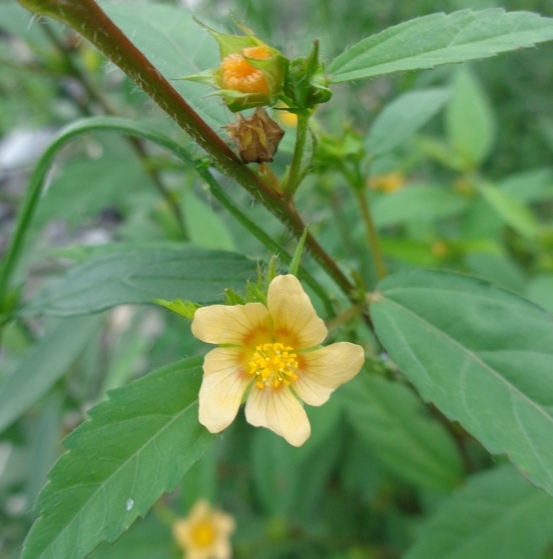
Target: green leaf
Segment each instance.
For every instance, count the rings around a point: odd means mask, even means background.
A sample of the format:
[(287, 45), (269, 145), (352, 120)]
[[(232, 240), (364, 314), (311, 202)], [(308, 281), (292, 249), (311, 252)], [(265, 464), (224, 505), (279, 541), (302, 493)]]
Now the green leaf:
[(220, 65), (219, 49), (212, 37), (194, 20), (190, 11), (175, 6), (155, 4), (143, 2), (124, 5), (111, 2), (103, 2), (102, 7), (107, 14), (174, 87), (212, 128), (218, 128), (228, 123), (228, 113), (222, 104), (214, 99), (208, 102), (204, 98), (208, 91), (206, 87), (184, 80), (175, 79)]
[(527, 286), (526, 296), (531, 300), (535, 302), (551, 313), (553, 313), (553, 274), (541, 274), (532, 279)]
[(144, 516), (147, 511), (163, 493), (171, 491), (190, 467), (203, 453), (213, 438), (198, 422), (197, 397), (202, 374), (201, 357), (178, 362), (158, 370), (124, 387), (109, 393), (109, 399), (89, 411), (91, 419), (74, 431), (63, 443), (69, 452), (62, 456), (50, 474), (50, 480), (39, 497), (36, 508), (42, 514), (31, 530), (26, 541), (22, 559), (80, 559), (92, 551), (102, 540), (113, 541), (139, 516)]
[(484, 198), (506, 224), (510, 226), (523, 236), (532, 239), (537, 235), (538, 229), (538, 223), (534, 215), (528, 207), (508, 193), (490, 184), (479, 184), (478, 189)]
[(432, 419), (428, 412), (414, 393), (405, 386), (381, 378), (364, 375), (358, 377), (344, 387), (342, 393), (346, 400), (349, 419), (356, 430), (385, 465), (397, 475), (410, 482), (442, 491), (449, 491), (461, 483), (463, 474), (461, 460), (454, 443), (447, 431), (436, 421)]
[(431, 68), (439, 65), (489, 57), (501, 52), (532, 46), (537, 43), (553, 39), (553, 19), (545, 18), (530, 12), (506, 12), (499, 8), (479, 11), (463, 10), (448, 15), (439, 13), (417, 18), (387, 29), (356, 44), (334, 59), (329, 67), (332, 82), (337, 83), (401, 71)]
[(447, 102), (451, 93), (449, 89), (441, 88), (430, 88), (432, 89), (421, 90), (405, 93), (386, 106), (376, 118), (371, 127), (365, 142), (366, 150), (372, 157), (376, 157), (392, 150), (408, 140), (432, 118)]
[[(150, 177), (144, 171), (136, 154), (122, 137), (109, 136), (99, 133), (93, 144), (99, 152), (94, 158), (82, 155), (72, 158), (52, 172), (48, 187), (41, 198), (33, 224), (33, 229), (41, 228), (53, 219), (64, 220), (75, 228), (86, 219), (96, 216), (103, 210), (112, 206), (122, 208), (126, 199), (139, 193), (153, 191), (154, 187)], [(126, 165), (121, 165), (121, 161), (125, 161)]]
[(40, 398), (47, 393), (54, 384), (65, 374), (79, 356), (86, 344), (98, 327), (101, 317), (82, 316), (61, 321), (25, 354), (17, 368), (0, 384), (0, 433)]
[(18, 313), (22, 316), (32, 316), (42, 314), (61, 316), (71, 316), (101, 311), (122, 304), (147, 304), (156, 299), (174, 300), (182, 296), (201, 304), (209, 304), (220, 301), (226, 287), (241, 289), (248, 278), (255, 275), (256, 267), (253, 261), (234, 253), (181, 248), (177, 249), (138, 249), (111, 253), (73, 267), (61, 281), (49, 287), (22, 307)]
[(515, 198), (521, 202), (527, 203), (540, 202), (548, 200), (553, 200), (553, 169), (548, 167), (524, 171), (508, 177), (502, 180), (499, 186), (501, 190)]
[(464, 168), (473, 169), (479, 166), (488, 156), (493, 146), (496, 126), (491, 106), (482, 88), (472, 73), (467, 68), (463, 67), (457, 71), (454, 82), (453, 95), (446, 112), (446, 125), (448, 140), (464, 162)]
[(325, 483), (336, 460), (340, 449), (340, 438), (335, 435), (341, 415), (342, 403), (340, 398), (334, 396), (323, 406), (306, 408), (312, 428), (312, 435), (302, 447), (296, 448), (286, 443), (283, 438), (266, 429), (257, 429), (253, 437), (251, 452), (251, 460), (254, 486), (262, 504), (271, 514), (297, 518), (300, 514), (312, 514), (314, 504), (320, 496)]
[(143, 521), (138, 521), (113, 544), (103, 543), (86, 559), (175, 559), (172, 548), (174, 545), (172, 536), (170, 532), (170, 528), (164, 525), (158, 520), (148, 518)]
[(373, 208), (375, 225), (380, 228), (404, 223), (413, 220), (431, 221), (448, 217), (461, 213), (469, 206), (469, 199), (454, 191), (443, 187), (425, 185), (410, 185), (389, 195), (382, 196), (374, 201)]
[(213, 503), (217, 502), (218, 472), (217, 474), (218, 463), (217, 459), (220, 447), (221, 437), (214, 444), (210, 446), (199, 460), (188, 470), (183, 479), (181, 486), (181, 500), (182, 506), (185, 511), (191, 510), (196, 502), (203, 499)]
[(420, 538), (406, 555), (404, 559), (489, 559), (493, 557), (504, 559), (540, 559), (547, 544), (553, 542), (553, 498), (527, 481), (511, 466), (506, 465), (499, 468), (473, 477), (465, 487), (457, 491), (444, 505), (435, 517), (423, 528)]
[(442, 272), (421, 271), (390, 276), (379, 284), (371, 306), (371, 315), (379, 338), (393, 359), (426, 400), (434, 403), (452, 420), (457, 420), (492, 453), (507, 453), (512, 461), (538, 485), (553, 493), (553, 385), (550, 381), (553, 356), (553, 321), (551, 315), (528, 301), (477, 279)]
[(182, 206), (185, 222), (189, 230), (190, 235), (190, 239), (194, 245), (200, 248), (226, 250), (233, 251), (235, 248), (231, 234), (219, 215), (196, 195), (189, 191), (184, 194)]
[(480, 252), (469, 252), (464, 259), (465, 263), (472, 274), (493, 284), (499, 287), (513, 291), (516, 293), (523, 294), (525, 287), (525, 277), (521, 269), (515, 261), (503, 255)]

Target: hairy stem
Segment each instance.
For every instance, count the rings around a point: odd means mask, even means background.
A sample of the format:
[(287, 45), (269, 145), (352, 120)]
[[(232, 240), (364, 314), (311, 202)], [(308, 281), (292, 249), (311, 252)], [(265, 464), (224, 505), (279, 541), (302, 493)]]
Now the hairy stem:
[[(89, 40), (136, 83), (211, 156), (224, 171), (250, 193), (254, 198), (262, 203), (285, 225), (296, 238), (300, 238), (305, 226), (296, 211), (290, 212), (289, 204), (283, 197), (268, 186), (249, 168), (236, 155), (225, 143), (203, 120), (149, 61), (108, 17), (93, 0), (18, 0), (21, 5), (36, 13), (54, 18), (70, 26)], [(309, 233), (305, 243), (319, 264), (334, 280), (337, 284), (350, 298), (354, 297), (352, 284), (328, 254)]]

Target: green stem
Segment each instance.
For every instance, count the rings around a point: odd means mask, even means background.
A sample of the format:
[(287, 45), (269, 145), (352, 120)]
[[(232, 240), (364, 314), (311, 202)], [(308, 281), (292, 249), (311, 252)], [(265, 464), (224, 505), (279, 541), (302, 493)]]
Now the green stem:
[(368, 200), (365, 191), (365, 183), (359, 168), (357, 168), (353, 171), (344, 164), (341, 168), (342, 173), (353, 191), (358, 203), (365, 228), (367, 241), (372, 255), (378, 280), (385, 278), (387, 274), (384, 260), (379, 241), (378, 233), (374, 224)]
[(378, 280), (385, 278), (387, 274), (384, 259), (381, 250), (377, 231), (373, 221), (367, 197), (366, 196), (364, 190), (358, 189), (354, 189), (355, 194), (361, 211), (361, 214), (365, 227), (367, 239), (373, 258)]
[(302, 163), (309, 122), (309, 115), (298, 114), (297, 119), (296, 138), (293, 156), (288, 176), (284, 191), (289, 198), (291, 198), (301, 182), (302, 174)]
[[(226, 173), (248, 191), (251, 196), (265, 205), (290, 231), (297, 239), (301, 238), (305, 225), (296, 211), (291, 212), (287, 200), (268, 186), (249, 168), (238, 157), (212, 129), (203, 120), (151, 63), (107, 16), (93, 0), (18, 0), (21, 5), (36, 13), (49, 16), (68, 25), (83, 35), (121, 69), (136, 83), (182, 128), (205, 150)], [(305, 243), (321, 267), (327, 272), (350, 299), (355, 300), (354, 287), (334, 261), (309, 233)]]
[[(31, 177), (29, 186), (16, 227), (13, 239), (0, 276), (0, 294), (4, 294), (13, 270), (21, 253), (27, 229), (36, 209), (47, 173), (60, 149), (78, 135), (99, 130), (117, 131), (130, 136), (153, 142), (167, 149), (182, 161), (194, 168), (208, 185), (213, 196), (251, 233), (269, 250), (278, 254), (287, 265), (293, 259), (286, 251), (242, 212), (226, 194), (210, 172), (190, 155), (187, 150), (167, 137), (149, 129), (123, 119), (112, 117), (91, 117), (68, 126), (60, 131), (38, 163)], [(323, 303), (328, 316), (333, 317), (335, 313), (332, 304), (325, 291), (311, 275), (300, 265), (298, 276), (307, 283)]]

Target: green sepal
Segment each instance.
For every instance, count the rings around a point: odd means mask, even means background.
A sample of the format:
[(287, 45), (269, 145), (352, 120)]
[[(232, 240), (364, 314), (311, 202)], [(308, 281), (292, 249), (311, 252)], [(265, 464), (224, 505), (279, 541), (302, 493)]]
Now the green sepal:
[(260, 46), (267, 46), (263, 42), (256, 38), (251, 30), (239, 23), (235, 21), (235, 24), (247, 34), (245, 35), (229, 35), (217, 31), (196, 20), (202, 27), (208, 31), (217, 42), (219, 46), (221, 58), (224, 58), (231, 54), (240, 52), (245, 48)]
[(185, 76), (174, 79), (177, 80), (185, 80), (200, 83), (211, 86), (216, 88), (220, 88), (220, 73), (219, 69), (209, 69), (199, 73)]
[(246, 288), (246, 301), (249, 303), (255, 302), (259, 302), (267, 306), (267, 298), (266, 294), (260, 286), (256, 283), (250, 282), (248, 281)]
[(307, 225), (304, 229), (295, 251), (291, 262), (289, 268), (289, 273), (293, 275), (297, 275), (301, 260), (308, 231), (309, 225)]
[(217, 91), (213, 92), (205, 97), (214, 96), (222, 96), (228, 108), (233, 112), (239, 112), (250, 108), (266, 106), (269, 105), (269, 99), (266, 95), (260, 94), (243, 93), (235, 90), (226, 90), (220, 89)]
[[(221, 89), (222, 83), (220, 68), (211, 69), (184, 78), (180, 78), (202, 83), (219, 89), (214, 95), (222, 96), (231, 111), (236, 112), (260, 106), (272, 106), (276, 104), (281, 96), (289, 62), (280, 51), (269, 46), (257, 38), (249, 28), (235, 20), (235, 24), (247, 35), (227, 35), (212, 29), (199, 22), (197, 22), (212, 35), (219, 45), (221, 60), (233, 54), (240, 54), (255, 68), (260, 70), (266, 79), (269, 90), (269, 95), (260, 94), (244, 93), (234, 90)], [(265, 47), (271, 55), (268, 59), (262, 60), (247, 57), (243, 54), (243, 50), (252, 47)]]
[(239, 305), (245, 305), (245, 299), (240, 295), (230, 288), (226, 288), (224, 294), (225, 305), (230, 306)]
[(178, 299), (172, 301), (168, 301), (161, 299), (154, 299), (153, 302), (170, 310), (190, 320), (194, 318), (195, 311), (202, 306), (190, 301), (185, 301)]
[(291, 61), (284, 85), (284, 94), (289, 101), (290, 107), (290, 112), (306, 113), (317, 105), (328, 101), (332, 97), (332, 92), (328, 86), (330, 82), (325, 76), (324, 65), (319, 59), (318, 54), (318, 41), (314, 41), (314, 46), (309, 56), (297, 58)]

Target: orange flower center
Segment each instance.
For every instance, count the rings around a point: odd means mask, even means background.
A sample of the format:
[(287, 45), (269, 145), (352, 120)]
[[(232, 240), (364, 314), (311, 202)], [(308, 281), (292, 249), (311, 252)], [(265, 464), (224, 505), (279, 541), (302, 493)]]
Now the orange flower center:
[(282, 384), (289, 385), (296, 381), (298, 377), (297, 373), (298, 365), (297, 355), (292, 348), (281, 343), (266, 343), (256, 346), (253, 357), (249, 364), (250, 369), (249, 374), (255, 377), (255, 384), (260, 389), (267, 387), (277, 388)]
[(205, 548), (211, 546), (214, 542), (216, 538), (216, 532), (215, 528), (211, 522), (205, 520), (198, 523), (192, 527), (191, 533), (191, 537), (193, 542), (195, 546)]
[(245, 57), (258, 60), (265, 60), (270, 58), (271, 54), (268, 48), (264, 46), (256, 46), (242, 49), (242, 53), (234, 53), (229, 55), (222, 60), (220, 68), (222, 89), (234, 90), (244, 93), (256, 93), (269, 95), (269, 86), (262, 72), (245, 59)]

